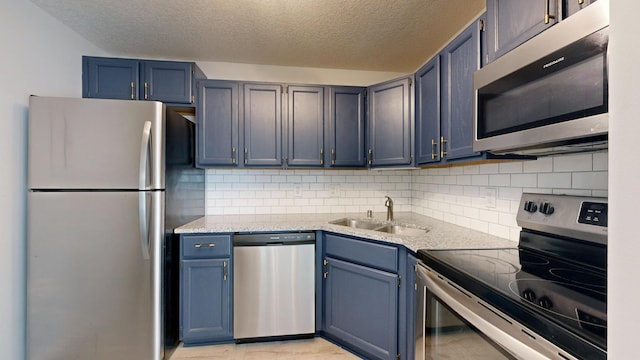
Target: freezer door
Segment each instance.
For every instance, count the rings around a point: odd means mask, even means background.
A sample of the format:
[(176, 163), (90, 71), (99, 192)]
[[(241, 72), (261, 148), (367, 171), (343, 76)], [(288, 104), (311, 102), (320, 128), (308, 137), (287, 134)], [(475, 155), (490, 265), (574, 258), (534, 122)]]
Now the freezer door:
[(28, 139), (28, 175), (29, 189), (164, 189), (165, 108), (162, 103), (149, 101), (131, 101), (96, 99), (58, 98), (31, 96), (29, 108)]
[[(56, 359), (90, 359), (94, 360), (131, 359), (161, 360), (163, 356), (162, 333), (161, 261), (162, 257), (164, 191), (147, 192), (101, 192), (32, 192), (28, 193), (27, 290), (27, 360)], [(141, 231), (140, 218), (145, 222), (147, 231)], [(145, 205), (147, 209), (141, 212), (140, 205)]]

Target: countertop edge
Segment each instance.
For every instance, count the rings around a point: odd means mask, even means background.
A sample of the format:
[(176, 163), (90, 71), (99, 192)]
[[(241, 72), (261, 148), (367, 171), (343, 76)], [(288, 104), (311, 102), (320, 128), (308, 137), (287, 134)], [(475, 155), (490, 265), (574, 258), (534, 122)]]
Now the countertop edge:
[[(307, 214), (243, 215), (207, 215), (174, 229), (175, 234), (219, 233), (266, 232), (289, 231), (324, 231), (388, 243), (402, 245), (415, 253), (420, 249), (469, 249), (518, 247), (516, 242), (418, 214), (409, 212), (397, 213), (394, 223), (409, 225), (430, 229), (424, 235), (414, 236), (393, 234), (370, 230), (354, 228), (328, 223), (331, 221), (347, 217), (351, 218), (366, 219), (362, 214), (342, 213)], [(376, 213), (370, 221), (385, 223), (383, 214)]]

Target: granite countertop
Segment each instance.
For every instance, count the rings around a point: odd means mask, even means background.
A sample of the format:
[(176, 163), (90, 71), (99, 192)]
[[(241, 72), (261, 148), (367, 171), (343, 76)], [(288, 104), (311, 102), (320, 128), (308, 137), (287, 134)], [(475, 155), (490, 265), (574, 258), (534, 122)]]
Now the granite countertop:
[[(464, 249), (517, 247), (516, 243), (510, 240), (494, 236), (414, 213), (406, 212), (396, 213), (393, 223), (399, 225), (403, 224), (430, 230), (421, 235), (413, 236), (387, 233), (332, 224), (328, 222), (343, 218), (367, 219), (364, 214), (342, 213), (308, 214), (240, 215), (213, 215), (205, 216), (175, 229), (175, 233), (224, 233), (247, 232), (264, 232), (318, 230), (328, 231), (340, 234), (355, 236), (383, 242), (403, 245), (411, 251), (416, 252), (420, 249)], [(386, 213), (374, 213), (373, 218), (368, 220), (384, 224)]]

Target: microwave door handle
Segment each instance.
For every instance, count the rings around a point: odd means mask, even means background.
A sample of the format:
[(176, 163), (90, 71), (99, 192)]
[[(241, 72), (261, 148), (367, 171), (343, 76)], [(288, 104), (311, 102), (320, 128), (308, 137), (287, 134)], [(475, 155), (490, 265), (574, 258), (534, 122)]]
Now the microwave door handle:
[[(493, 341), (502, 346), (517, 357), (524, 359), (547, 359), (549, 358), (536, 350), (530, 347), (497, 326), (489, 320), (476, 313), (461, 302), (468, 298), (466, 295), (453, 288), (447, 289), (440, 284), (436, 275), (421, 269), (421, 271), (429, 280), (426, 287), (439, 299)], [(502, 319), (497, 319), (501, 321), (507, 322)]]

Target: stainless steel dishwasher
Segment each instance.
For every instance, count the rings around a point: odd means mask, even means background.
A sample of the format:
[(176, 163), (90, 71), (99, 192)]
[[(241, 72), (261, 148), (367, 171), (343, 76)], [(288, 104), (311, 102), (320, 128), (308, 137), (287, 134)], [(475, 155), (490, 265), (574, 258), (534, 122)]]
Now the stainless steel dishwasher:
[(258, 341), (277, 338), (313, 335), (315, 331), (315, 284), (314, 280), (315, 266), (315, 232), (301, 232), (299, 233), (255, 233), (234, 235), (234, 268), (234, 337), (237, 342)]

